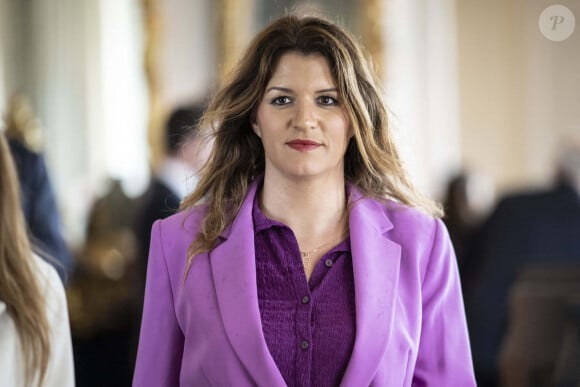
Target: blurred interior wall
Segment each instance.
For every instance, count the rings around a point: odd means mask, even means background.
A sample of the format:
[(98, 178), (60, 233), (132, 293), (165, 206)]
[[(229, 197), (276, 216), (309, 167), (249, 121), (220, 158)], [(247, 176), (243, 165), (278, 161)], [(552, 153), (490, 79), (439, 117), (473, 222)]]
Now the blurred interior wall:
[[(55, 0), (51, 2), (19, 2), (0, 0), (3, 7), (11, 8), (8, 18), (14, 22), (11, 30), (16, 31), (8, 41), (14, 48), (7, 72), (19, 81), (6, 88), (6, 94), (21, 84), (30, 94), (46, 129), (48, 161), (55, 176), (60, 199), (69, 207), (75, 198), (90, 201), (94, 184), (85, 181), (97, 181), (107, 174), (129, 179), (133, 176), (141, 176), (148, 163), (137, 164), (138, 157), (128, 158), (129, 150), (147, 149), (143, 108), (144, 91), (139, 77), (143, 76), (143, 41), (139, 40), (138, 16), (142, 10), (142, 0), (125, 1)], [(384, 60), (386, 88), (406, 163), (422, 189), (435, 194), (451, 168), (456, 168), (459, 161), (459, 141), (454, 0), (446, 0), (434, 5), (422, 0), (391, 0), (381, 4), (380, 11), (369, 16), (376, 18), (373, 22), (383, 27), (385, 56)], [(155, 69), (159, 77), (159, 97), (164, 110), (202, 96), (213, 87), (220, 73), (221, 52), (217, 53), (221, 11), (212, 0), (167, 0), (154, 2), (158, 5), (156, 38), (159, 44)], [(330, 1), (320, 2), (319, 7), (351, 25), (355, 34), (359, 37), (365, 14), (351, 2), (345, 0), (338, 5)], [(262, 25), (274, 16), (271, 3), (264, 0), (244, 0), (247, 9), (258, 8)], [(285, 1), (277, 5), (282, 9), (315, 4), (302, 1)], [(68, 222), (74, 230), (82, 229), (80, 216)], [(66, 212), (80, 213), (81, 208)], [(18, 60), (30, 66), (20, 66)], [(130, 127), (142, 123), (142, 128)], [(241, 18), (254, 17), (249, 13)], [(131, 114), (134, 120), (126, 121)]]
[(11, 3), (4, 1), (0, 1), (0, 107), (5, 107), (7, 102), (6, 97), (7, 81), (6, 79), (8, 70), (6, 68), (7, 62), (4, 58), (8, 51), (8, 47), (11, 41), (10, 36), (10, 27), (8, 15), (9, 15)]
[[(442, 0), (435, 3), (424, 0), (389, 0), (383, 2), (378, 18), (383, 29), (385, 88), (405, 162), (422, 189), (438, 197), (448, 175), (463, 166), (492, 176), (500, 191), (532, 184), (546, 184), (550, 180), (556, 147), (564, 136), (580, 133), (580, 27), (564, 42), (550, 42), (538, 30), (538, 16), (550, 3), (546, 0)], [(65, 223), (74, 240), (83, 230), (83, 215), (103, 177), (111, 175), (138, 187), (148, 174), (147, 119), (147, 94), (143, 60), (145, 39), (142, 0), (67, 0), (33, 1), (0, 0), (0, 106), (4, 109), (8, 96), (20, 90), (29, 96), (45, 130), (46, 154), (61, 206), (65, 207)], [(203, 96), (214, 86), (220, 74), (219, 25), (221, 8), (212, 0), (158, 0), (159, 46), (157, 69), (160, 80), (159, 95), (165, 109)], [(257, 9), (258, 20), (271, 18), (264, 6), (273, 4), (264, 0), (243, 0)], [(561, 0), (560, 4), (568, 6), (580, 23), (580, 3), (576, 0)], [(285, 0), (275, 4), (282, 5), (306, 2)], [(343, 19), (349, 23), (355, 13), (349, 13)]]
[(47, 2), (0, 0), (0, 48), (2, 52), (2, 62), (4, 85), (2, 92), (2, 113), (5, 113), (8, 99), (16, 93), (21, 93), (29, 99), (43, 129), (45, 142), (44, 147), (50, 174), (61, 206), (64, 205), (63, 198), (65, 187), (70, 185), (75, 176), (86, 173), (89, 168), (89, 154), (86, 124), (86, 84), (82, 75), (84, 60), (82, 40), (84, 36), (82, 26), (84, 21), (81, 2), (62, 0)]
[[(72, 0), (28, 1), (0, 0), (0, 110), (5, 111), (9, 97), (15, 93), (22, 93), (29, 98), (43, 128), (45, 140), (45, 153), (65, 223), (67, 238), (73, 245), (82, 243), (88, 210), (93, 200), (107, 189), (105, 182), (110, 177), (120, 180), (129, 194), (136, 195), (145, 186), (149, 171), (147, 137), (148, 104), (144, 60), (145, 33), (142, 0)], [(160, 26), (157, 38), (161, 43), (156, 66), (161, 78), (160, 97), (167, 111), (175, 105), (187, 103), (208, 93), (218, 72), (215, 57), (215, 22), (213, 14), (214, 3), (210, 0), (184, 1), (161, 1), (156, 19)]]
[(23, 18), (26, 2), (13, 1), (9, 0), (0, 0), (0, 105), (2, 112), (8, 101), (9, 92), (18, 87), (22, 87), (26, 81), (24, 75), (27, 64), (26, 55), (23, 51), (26, 40), (26, 30)]
[[(551, 181), (557, 148), (567, 137), (580, 135), (580, 30), (577, 25), (573, 34), (566, 40), (558, 42), (547, 40), (539, 30), (538, 19), (543, 10), (554, 2), (546, 0), (457, 0), (461, 117), (461, 151), (463, 163), (467, 166), (484, 172), (494, 178), (500, 192), (535, 185), (546, 185)], [(580, 22), (580, 2), (576, 0), (563, 0), (556, 3), (567, 6), (576, 17), (576, 23)]]
[(0, 0), (2, 66), (4, 77), (3, 102), (15, 93), (22, 93), (29, 98), (44, 130), (45, 153), (64, 218), (67, 238), (73, 245), (83, 237), (86, 213), (94, 197), (104, 191), (103, 182), (109, 177), (117, 178), (134, 191), (145, 185), (148, 172), (146, 149), (146, 86), (143, 75), (142, 25), (140, 1), (90, 0), (15, 1), (11, 0)]
[(212, 0), (185, 1), (181, 0), (163, 0), (158, 2), (159, 8), (159, 40), (159, 72), (161, 81), (161, 97), (164, 104), (170, 108), (180, 104), (190, 103), (196, 99), (204, 97), (215, 85), (215, 81), (220, 76), (216, 58), (217, 54), (216, 42), (217, 34), (217, 11)]

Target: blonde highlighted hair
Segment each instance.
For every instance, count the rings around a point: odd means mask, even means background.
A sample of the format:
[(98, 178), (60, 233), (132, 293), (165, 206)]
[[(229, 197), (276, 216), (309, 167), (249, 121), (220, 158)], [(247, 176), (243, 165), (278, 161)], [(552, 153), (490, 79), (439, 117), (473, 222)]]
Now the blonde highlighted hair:
[(47, 368), (50, 353), (49, 328), (46, 314), (45, 303), (35, 271), (31, 246), (28, 238), (20, 201), (18, 180), (13, 160), (4, 133), (0, 129), (0, 299), (5, 303), (16, 328), (21, 344), (25, 365), (25, 385), (29, 386), (38, 374), (38, 386), (42, 385)]
[(189, 209), (203, 201), (208, 206), (202, 222), (200, 232), (190, 246), (188, 257), (188, 268), (195, 254), (212, 249), (221, 233), (238, 213), (250, 182), (263, 173), (265, 166), (265, 157), (262, 143), (252, 130), (251, 123), (269, 81), (281, 56), (288, 52), (322, 55), (327, 60), (343, 104), (349, 118), (354, 134), (347, 147), (344, 165), (345, 179), (359, 189), (364, 195), (381, 200), (391, 199), (409, 206), (417, 207), (434, 216), (442, 216), (440, 207), (417, 191), (405, 172), (388, 123), (388, 113), (371, 60), (361, 47), (345, 30), (334, 23), (319, 17), (304, 17), (289, 15), (275, 20), (254, 38), (232, 74), (213, 98), (201, 122), (203, 126), (213, 128), (214, 143), (212, 155), (202, 171), (196, 190), (183, 201), (181, 209)]

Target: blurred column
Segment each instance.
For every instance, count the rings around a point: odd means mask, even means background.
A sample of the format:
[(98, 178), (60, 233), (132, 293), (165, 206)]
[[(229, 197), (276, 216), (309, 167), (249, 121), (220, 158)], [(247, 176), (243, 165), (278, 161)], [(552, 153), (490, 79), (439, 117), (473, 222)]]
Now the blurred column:
[(256, 22), (255, 18), (256, 12), (256, 0), (218, 0), (217, 7), (219, 13), (218, 20), (218, 24), (219, 60), (222, 79), (234, 67), (243, 51), (253, 36), (253, 28)]
[(384, 38), (383, 34), (384, 28), (384, 1), (380, 0), (360, 0), (360, 19), (358, 23), (361, 27), (362, 42), (371, 56), (379, 76), (383, 77), (386, 72), (385, 53)]
[(144, 67), (147, 84), (149, 109), (149, 115), (147, 127), (147, 134), (150, 165), (154, 168), (161, 160), (164, 153), (163, 118), (165, 113), (161, 98), (159, 60), (161, 25), (160, 5), (158, 0), (142, 0), (143, 15), (145, 31), (144, 54)]
[(24, 2), (19, 2), (11, 0), (0, 0), (0, 117), (6, 113), (10, 97), (17, 92), (23, 92), (27, 77), (27, 73), (25, 69), (29, 66), (25, 60), (25, 55), (24, 43), (26, 39), (27, 30), (24, 24), (24, 17), (27, 6)]
[(217, 3), (212, 0), (140, 0), (142, 4), (146, 38), (144, 59), (148, 85), (150, 112), (148, 127), (148, 139), (151, 164), (155, 169), (164, 152), (164, 143), (163, 128), (167, 117), (174, 108), (191, 104), (206, 97), (210, 93), (219, 74), (216, 64), (217, 41), (216, 14), (219, 10)]
[(142, 33), (138, 0), (126, 1), (54, 0), (49, 2), (41, 1), (22, 2), (24, 8), (22, 20), (23, 44), (18, 54), (25, 67), (25, 78), (21, 83), (45, 129), (47, 163), (53, 176), (58, 200), (63, 212), (67, 238), (75, 244), (83, 238), (84, 218), (94, 195), (106, 177), (111, 176), (122, 180), (125, 188), (134, 193), (146, 177), (145, 140), (145, 111), (144, 84), (141, 80), (142, 59), (139, 39)]
[[(7, 42), (3, 38), (7, 33), (5, 26), (7, 24), (7, 20), (10, 16), (8, 13), (8, 8), (6, 0), (0, 0), (0, 117), (4, 112), (6, 104), (6, 95), (7, 93), (5, 83), (5, 63), (4, 56), (5, 46)], [(0, 122), (0, 128), (3, 126)], [(1, 123), (1, 117), (0, 120)]]
[(457, 73), (458, 69), (457, 56), (455, 0), (443, 0), (435, 2), (420, 0), (390, 0), (385, 3), (383, 12), (386, 53), (385, 58), (387, 100), (392, 114), (391, 124), (399, 141), (403, 158), (408, 170), (421, 190), (432, 196), (441, 197), (443, 187), (451, 171), (459, 168), (461, 160), (460, 145), (458, 86)]

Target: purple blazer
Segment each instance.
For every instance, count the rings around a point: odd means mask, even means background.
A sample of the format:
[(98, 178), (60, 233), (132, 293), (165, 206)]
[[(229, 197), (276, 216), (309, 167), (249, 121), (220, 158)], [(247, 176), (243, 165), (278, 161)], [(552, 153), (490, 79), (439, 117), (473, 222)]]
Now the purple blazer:
[[(355, 289), (356, 313), (356, 336), (353, 351), (342, 381), (341, 386), (475, 386), (471, 355), (455, 256), (446, 230), (442, 222), (409, 208), (395, 204), (388, 207), (376, 200), (364, 198), (353, 189), (349, 222)], [(286, 386), (284, 381), (268, 349), (262, 330), (257, 294), (252, 207), (258, 184), (254, 182), (250, 187), (237, 217), (223, 233), (219, 244), (210, 252), (197, 255), (184, 282), (183, 277), (188, 246), (198, 230), (203, 211), (202, 206), (156, 222), (153, 227), (141, 330), (133, 386)]]

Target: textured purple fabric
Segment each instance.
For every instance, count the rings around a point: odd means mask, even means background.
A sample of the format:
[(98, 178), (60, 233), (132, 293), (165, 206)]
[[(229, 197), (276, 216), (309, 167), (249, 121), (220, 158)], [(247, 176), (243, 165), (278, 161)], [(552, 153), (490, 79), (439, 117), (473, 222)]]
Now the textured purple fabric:
[[(393, 202), (383, 203), (363, 196), (354, 188), (349, 198), (350, 247), (355, 289), (356, 319), (356, 338), (340, 386), (410, 387), (475, 386), (473, 370), (456, 260), (448, 234), (443, 223), (416, 210)], [(282, 387), (286, 384), (270, 352), (263, 332), (258, 297), (252, 209), (260, 179), (249, 185), (247, 195), (235, 219), (222, 233), (218, 244), (213, 250), (196, 255), (184, 281), (188, 247), (198, 231), (207, 207), (201, 206), (156, 222), (153, 227), (140, 338), (133, 383), (137, 387), (182, 386), (261, 386)]]
[(260, 210), (255, 199), (253, 211), (254, 223), (258, 298), (264, 336), (269, 350), (288, 386), (338, 386), (347, 367), (354, 343), (355, 331), (354, 280), (348, 239), (328, 251), (318, 262), (308, 284), (304, 271), (296, 238), (291, 229), (281, 223), (267, 218)]

